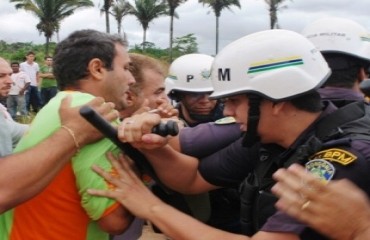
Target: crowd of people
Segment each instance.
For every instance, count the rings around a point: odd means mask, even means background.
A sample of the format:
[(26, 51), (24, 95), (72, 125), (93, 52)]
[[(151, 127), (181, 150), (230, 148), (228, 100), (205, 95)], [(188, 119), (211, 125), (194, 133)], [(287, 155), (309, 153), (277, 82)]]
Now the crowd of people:
[[(54, 55), (45, 57), (45, 65), (39, 68), (32, 51), (27, 54), (25, 63), (10, 62), (0, 57), (0, 97), (7, 97), (7, 108), (0, 104), (0, 165), (3, 172), (0, 177), (0, 239), (131, 239), (140, 239), (144, 220), (151, 222), (157, 231), (172, 239), (285, 239), (368, 239), (370, 235), (369, 175), (370, 145), (370, 108), (359, 85), (369, 77), (370, 61), (370, 31), (352, 20), (333, 17), (327, 17), (308, 24), (301, 33), (279, 29), (256, 32), (231, 42), (214, 57), (203, 54), (188, 54), (180, 57), (168, 66), (156, 59), (145, 55), (128, 53), (127, 42), (120, 37), (93, 30), (77, 30), (57, 45)], [(141, 173), (130, 158), (118, 147), (79, 115), (80, 106), (89, 105), (116, 128), (120, 141), (137, 149), (144, 156), (166, 188)], [(170, 120), (176, 121), (180, 133), (175, 136), (162, 136), (152, 133), (153, 127)], [(27, 115), (30, 110), (38, 113), (30, 125), (16, 122), (17, 115)]]
[(32, 121), (31, 116), (35, 115), (42, 107), (48, 103), (48, 101), (56, 95), (58, 91), (56, 79), (53, 74), (53, 69), (52, 67), (53, 59), (50, 55), (45, 57), (45, 63), (40, 67), (38, 63), (35, 60), (35, 54), (33, 51), (29, 51), (25, 57), (26, 61), (22, 62), (16, 61), (12, 61), (10, 64), (13, 71), (11, 77), (13, 82), (10, 91), (6, 96), (2, 96), (1, 98), (6, 106), (8, 111), (13, 119), (19, 122), (28, 122)]

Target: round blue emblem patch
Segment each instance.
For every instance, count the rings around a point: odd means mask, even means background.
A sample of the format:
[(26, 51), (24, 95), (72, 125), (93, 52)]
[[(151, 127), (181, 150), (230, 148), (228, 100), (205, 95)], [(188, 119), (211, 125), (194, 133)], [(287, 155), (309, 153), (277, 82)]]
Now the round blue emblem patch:
[(306, 170), (308, 171), (320, 179), (326, 182), (331, 180), (333, 177), (335, 173), (335, 169), (333, 165), (329, 162), (325, 160), (321, 159), (313, 159), (306, 163), (305, 166)]

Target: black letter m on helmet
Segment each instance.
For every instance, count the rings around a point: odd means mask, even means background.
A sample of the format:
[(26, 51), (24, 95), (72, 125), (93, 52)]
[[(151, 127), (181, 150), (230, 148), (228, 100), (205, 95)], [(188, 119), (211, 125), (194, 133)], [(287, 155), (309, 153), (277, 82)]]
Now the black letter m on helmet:
[(223, 69), (219, 68), (218, 71), (218, 80), (221, 81), (230, 81), (230, 70), (229, 68)]

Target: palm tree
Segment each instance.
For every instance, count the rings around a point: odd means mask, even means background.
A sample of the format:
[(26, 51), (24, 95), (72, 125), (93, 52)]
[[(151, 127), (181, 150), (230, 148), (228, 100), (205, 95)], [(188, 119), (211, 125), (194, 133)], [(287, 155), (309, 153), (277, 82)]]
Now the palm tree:
[(121, 34), (122, 22), (123, 17), (127, 15), (132, 14), (133, 10), (133, 8), (131, 4), (125, 0), (117, 0), (117, 2), (116, 3), (112, 5), (112, 9), (111, 9), (110, 13), (116, 20), (117, 21), (118, 33)]
[(169, 6), (170, 24), (170, 41), (169, 54), (170, 62), (172, 62), (173, 56), (172, 50), (173, 46), (173, 21), (174, 17), (178, 17), (177, 16), (175, 12), (176, 8), (181, 4), (187, 1), (188, 0), (167, 0), (168, 6)]
[(23, 9), (26, 11), (30, 12), (39, 18), (40, 22), (36, 26), (36, 27), (40, 33), (44, 33), (46, 40), (45, 50), (45, 54), (48, 55), (49, 49), (49, 44), (50, 40), (54, 33), (60, 29), (60, 24), (62, 20), (71, 15), (76, 11), (74, 10), (95, 6), (91, 0), (10, 0), (10, 2), (15, 3), (15, 9)]
[(110, 27), (109, 14), (109, 10), (113, 3), (113, 0), (104, 0), (104, 3), (102, 8), (101, 9), (101, 13), (104, 13), (105, 15), (106, 29), (106, 33), (110, 33)]
[(241, 8), (241, 6), (239, 0), (199, 0), (199, 3), (203, 3), (203, 5), (207, 5), (211, 8), (212, 8), (215, 14), (216, 18), (216, 54), (218, 53), (219, 39), (219, 18), (223, 9), (227, 9), (232, 10), (229, 8), (234, 5), (240, 8)]
[(145, 51), (146, 37), (146, 33), (149, 26), (149, 23), (155, 19), (163, 15), (168, 15), (168, 7), (165, 1), (166, 0), (135, 0), (133, 7), (132, 15), (134, 15), (143, 27), (143, 51)]
[(287, 0), (264, 0), (269, 7), (270, 23), (270, 29), (279, 28), (277, 14), (277, 12), (283, 9), (287, 8), (287, 6), (285, 5), (281, 5)]

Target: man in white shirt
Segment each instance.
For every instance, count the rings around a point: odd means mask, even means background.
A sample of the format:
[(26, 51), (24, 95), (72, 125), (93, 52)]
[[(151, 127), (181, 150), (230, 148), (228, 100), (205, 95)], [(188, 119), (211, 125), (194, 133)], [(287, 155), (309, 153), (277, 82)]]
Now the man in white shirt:
[(31, 81), (31, 83), (26, 94), (26, 106), (28, 111), (30, 111), (32, 105), (32, 109), (34, 112), (38, 112), (42, 105), (41, 100), (40, 93), (38, 88), (39, 82), (39, 71), (40, 71), (38, 63), (35, 62), (35, 56), (34, 52), (31, 51), (27, 53), (26, 57), (26, 61), (21, 63), (20, 66), (20, 70), (26, 73), (29, 77)]
[(13, 81), (9, 94), (7, 98), (7, 107), (10, 114), (15, 121), (17, 113), (18, 110), (21, 116), (26, 116), (27, 114), (26, 104), (25, 99), (25, 93), (29, 86), (31, 81), (28, 75), (24, 72), (19, 70), (20, 66), (19, 67), (19, 62), (12, 62), (11, 67), (13, 71), (11, 78)]

